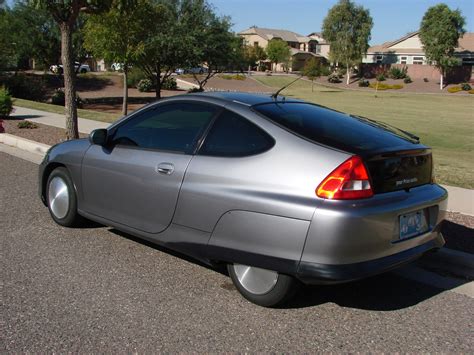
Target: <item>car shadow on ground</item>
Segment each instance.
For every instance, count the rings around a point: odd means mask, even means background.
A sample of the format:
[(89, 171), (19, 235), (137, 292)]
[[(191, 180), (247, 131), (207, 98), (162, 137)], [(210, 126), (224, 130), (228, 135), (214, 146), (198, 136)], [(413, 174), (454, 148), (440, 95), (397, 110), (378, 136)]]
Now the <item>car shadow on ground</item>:
[[(306, 285), (301, 285), (292, 300), (279, 308), (286, 309), (291, 309), (311, 307), (327, 303), (334, 303), (342, 307), (379, 311), (392, 311), (407, 308), (427, 300), (446, 291), (441, 289), (410, 280), (394, 273), (390, 272), (358, 281), (343, 284), (310, 286)], [(227, 271), (224, 265), (218, 265), (212, 267), (186, 255), (109, 227), (109, 232), (147, 246), (154, 249), (204, 267), (215, 272), (228, 276)], [(229, 279), (219, 286), (227, 291), (238, 292)]]
[(8, 117), (2, 119), (6, 120), (15, 121), (16, 121), (28, 119), (40, 118), (43, 116), (37, 115), (15, 115), (11, 116)]

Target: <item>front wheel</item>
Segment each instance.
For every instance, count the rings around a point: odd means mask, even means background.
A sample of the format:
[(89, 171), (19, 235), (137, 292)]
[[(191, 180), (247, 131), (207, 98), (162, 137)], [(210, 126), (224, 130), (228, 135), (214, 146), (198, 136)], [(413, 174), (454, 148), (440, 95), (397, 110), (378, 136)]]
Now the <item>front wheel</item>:
[(60, 225), (68, 227), (78, 226), (83, 222), (83, 218), (77, 213), (77, 198), (72, 180), (66, 168), (62, 167), (59, 167), (52, 171), (48, 178), (46, 195), (48, 208), (54, 221)]
[(297, 287), (297, 282), (293, 277), (279, 273), (275, 271), (239, 264), (228, 264), (227, 268), (230, 276), (234, 284), (239, 291), (247, 300), (264, 307), (276, 307), (288, 301), (295, 294)]

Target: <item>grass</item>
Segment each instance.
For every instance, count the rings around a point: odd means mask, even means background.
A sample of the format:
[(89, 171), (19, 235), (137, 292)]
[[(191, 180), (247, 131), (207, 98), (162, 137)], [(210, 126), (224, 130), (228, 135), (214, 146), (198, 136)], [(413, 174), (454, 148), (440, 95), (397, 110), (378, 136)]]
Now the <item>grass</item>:
[[(64, 107), (60, 106), (33, 101), (15, 98), (14, 101), (14, 105), (26, 108), (34, 109), (60, 114), (64, 114)], [(109, 113), (82, 109), (78, 109), (78, 117), (82, 118), (111, 123), (117, 120), (120, 116), (120, 115)]]
[[(438, 183), (474, 189), (474, 98), (469, 96), (420, 94), (389, 92), (378, 92), (376, 97), (374, 91), (361, 91), (333, 89), (315, 84), (313, 93), (311, 90), (311, 83), (300, 80), (282, 92), (285, 96), (299, 98), (337, 110), (366, 117), (385, 122), (418, 135), (423, 143), (433, 148), (436, 178)], [(260, 76), (254, 78), (262, 83), (273, 88), (278, 88), (290, 82), (294, 78), (284, 77)]]

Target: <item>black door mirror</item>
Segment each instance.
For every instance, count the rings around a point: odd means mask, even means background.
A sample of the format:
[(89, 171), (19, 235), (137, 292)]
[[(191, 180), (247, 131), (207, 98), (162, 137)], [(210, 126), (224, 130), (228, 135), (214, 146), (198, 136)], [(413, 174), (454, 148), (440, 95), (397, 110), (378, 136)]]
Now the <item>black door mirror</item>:
[(105, 129), (96, 129), (91, 132), (89, 136), (89, 139), (92, 144), (100, 145), (102, 146), (106, 145), (107, 141), (107, 130)]

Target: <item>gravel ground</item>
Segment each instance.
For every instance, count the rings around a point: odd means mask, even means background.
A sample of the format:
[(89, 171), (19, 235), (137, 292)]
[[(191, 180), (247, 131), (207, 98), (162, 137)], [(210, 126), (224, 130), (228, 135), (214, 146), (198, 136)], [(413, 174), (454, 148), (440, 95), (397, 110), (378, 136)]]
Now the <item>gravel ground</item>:
[(0, 223), (2, 296), (0, 302), (2, 318), (0, 325), (0, 352), (58, 353), (203, 352), (377, 352), (470, 353), (474, 347), (472, 328), (474, 316), (474, 299), (423, 285), (393, 274), (386, 274), (360, 282), (334, 286), (303, 288), (294, 302), (282, 309), (265, 309), (246, 302), (232, 286), (227, 276), (106, 227), (68, 229), (55, 225), (37, 196), (37, 166), (0, 152)]
[[(20, 119), (11, 118), (3, 120), (3, 125), (5, 129), (5, 133), (11, 134), (17, 136), (38, 142), (49, 145), (53, 145), (61, 142), (66, 140), (65, 134), (65, 130), (60, 128), (50, 126), (41, 124), (35, 124), (39, 127), (32, 129), (28, 129), (24, 128), (22, 129), (18, 128), (18, 123), (24, 120)], [(81, 133), (80, 136), (82, 138), (87, 137), (87, 135)]]

